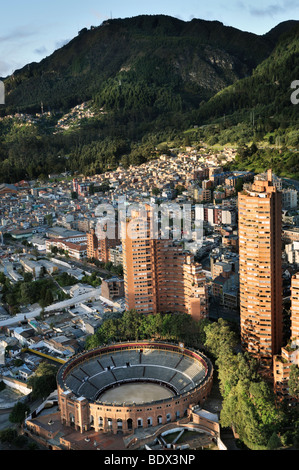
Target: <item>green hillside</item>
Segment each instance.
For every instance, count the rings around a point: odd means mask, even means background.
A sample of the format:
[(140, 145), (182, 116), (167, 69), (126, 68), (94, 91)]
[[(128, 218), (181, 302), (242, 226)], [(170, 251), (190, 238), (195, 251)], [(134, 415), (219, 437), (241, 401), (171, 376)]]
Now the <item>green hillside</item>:
[[(201, 106), (194, 119), (209, 124), (203, 132), (202, 138), (206, 140), (212, 145), (219, 145), (234, 144), (240, 147), (240, 156), (235, 167), (239, 169), (250, 169), (256, 171), (263, 171), (271, 165), (278, 175), (299, 177), (299, 161), (298, 157), (299, 135), (299, 105), (294, 105), (291, 100), (291, 94), (295, 91), (291, 87), (291, 83), (299, 78), (299, 27), (297, 26), (290, 31), (282, 35), (276, 47), (269, 57), (255, 68), (252, 75), (241, 80), (221, 91)], [(263, 148), (253, 153), (247, 148), (253, 143)]]
[(41, 100), (46, 108), (57, 109), (66, 109), (92, 97), (102, 91), (106, 81), (114, 78), (123, 70), (122, 76), (131, 71), (127, 80), (134, 85), (136, 78), (134, 72), (141, 73), (148, 86), (158, 81), (160, 85), (168, 85), (169, 75), (173, 76), (175, 82), (179, 87), (179, 91), (186, 95), (186, 103), (197, 106), (198, 101), (209, 97), (235, 81), (250, 74), (253, 69), (269, 55), (275, 45), (277, 39), (274, 34), (271, 38), (240, 31), (234, 28), (228, 27), (219, 22), (210, 22), (196, 19), (186, 22), (170, 17), (161, 15), (153, 16), (144, 15), (133, 18), (106, 21), (101, 26), (83, 30), (69, 43), (39, 63), (29, 64), (6, 79), (5, 83), (8, 94), (6, 112), (19, 111), (39, 111)]
[[(242, 147), (246, 156), (246, 145), (267, 140), (267, 145), (279, 138), (280, 145), (298, 146), (298, 108), (290, 103), (290, 83), (298, 77), (298, 22), (284, 22), (262, 37), (228, 27), (219, 22), (210, 22), (197, 19), (187, 22), (160, 15), (108, 21), (97, 27), (82, 31), (72, 41), (38, 64), (30, 64), (5, 79), (7, 97), (5, 106), (0, 109), (3, 118), (0, 122), (0, 182), (14, 182), (24, 179), (32, 179), (67, 170), (91, 175), (113, 169), (120, 165), (138, 164), (156, 156), (156, 148), (163, 143), (175, 146), (206, 140), (210, 145), (231, 143)], [(87, 100), (94, 116), (74, 123), (70, 127), (57, 131), (59, 120), (73, 107)], [(42, 101), (45, 112), (52, 112), (30, 123), (4, 116), (17, 113), (40, 113)], [(264, 159), (251, 150), (250, 161), (245, 158), (236, 163), (255, 169), (255, 159)], [(298, 172), (284, 152), (290, 174)]]
[(215, 119), (224, 115), (237, 115), (243, 111), (248, 109), (255, 110), (256, 114), (266, 119), (272, 119), (289, 124), (295, 123), (298, 118), (298, 111), (291, 102), (291, 84), (299, 75), (299, 27), (297, 26), (289, 32), (283, 35), (274, 50), (267, 59), (257, 66), (253, 71), (252, 75), (241, 80), (219, 92), (206, 103), (202, 105), (199, 113), (200, 119)]

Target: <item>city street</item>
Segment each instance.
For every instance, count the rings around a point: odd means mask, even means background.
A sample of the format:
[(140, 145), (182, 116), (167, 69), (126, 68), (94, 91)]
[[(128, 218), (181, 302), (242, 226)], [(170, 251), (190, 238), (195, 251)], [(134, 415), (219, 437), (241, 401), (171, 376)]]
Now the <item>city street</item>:
[[(59, 310), (63, 310), (65, 308), (71, 307), (81, 302), (85, 302), (92, 298), (100, 298), (101, 294), (101, 287), (88, 293), (82, 294), (70, 299), (65, 300), (51, 305), (51, 306), (45, 308), (45, 312), (51, 312)], [(7, 326), (11, 326), (17, 324), (22, 321), (24, 321), (24, 316), (27, 319), (31, 319), (39, 316), (42, 310), (43, 309), (39, 308), (38, 309), (28, 312), (16, 315), (15, 317), (11, 317), (4, 320), (0, 321), (0, 327)], [(105, 299), (105, 302), (108, 304), (112, 303)]]

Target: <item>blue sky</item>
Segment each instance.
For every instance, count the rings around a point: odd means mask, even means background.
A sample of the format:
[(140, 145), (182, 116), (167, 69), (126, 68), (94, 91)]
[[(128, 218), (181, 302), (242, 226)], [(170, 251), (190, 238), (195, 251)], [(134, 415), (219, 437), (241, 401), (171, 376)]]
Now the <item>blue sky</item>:
[(77, 35), (82, 28), (100, 24), (109, 17), (120, 18), (136, 16), (142, 14), (164, 14), (176, 17), (185, 21), (189, 21), (193, 18), (199, 18), (207, 20), (218, 20), (229, 26), (259, 34), (264, 34), (279, 23), (291, 19), (299, 20), (299, 0), (293, 0), (165, 0), (151, 0), (147, 2), (134, 0), (10, 0), (1, 6), (0, 51), (0, 77), (4, 77), (10, 74), (15, 70), (31, 62), (38, 62)]

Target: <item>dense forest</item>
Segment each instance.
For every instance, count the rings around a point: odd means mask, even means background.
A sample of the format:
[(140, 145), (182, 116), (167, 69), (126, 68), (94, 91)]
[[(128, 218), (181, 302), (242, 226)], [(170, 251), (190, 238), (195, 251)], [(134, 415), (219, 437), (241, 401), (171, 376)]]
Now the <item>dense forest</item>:
[(229, 115), (231, 121), (237, 123), (246, 112), (248, 116), (251, 110), (251, 121), (253, 121), (253, 113), (256, 121), (264, 124), (265, 129), (270, 129), (280, 124), (283, 129), (298, 124), (298, 109), (291, 103), (291, 83), (296, 80), (299, 75), (299, 27), (295, 27), (291, 32), (286, 33), (281, 36), (280, 40), (271, 55), (254, 69), (252, 75), (238, 81), (234, 84), (226, 88), (218, 93), (206, 103), (203, 103), (199, 110), (199, 116), (206, 119), (210, 118), (214, 121), (217, 118), (221, 118), (225, 115)]
[[(223, 26), (220, 22), (193, 20), (187, 23), (165, 16), (144, 16), (124, 20), (112, 20), (90, 30), (84, 30), (68, 44), (38, 64), (30, 64), (6, 78), (7, 104), (0, 109), (3, 117), (0, 121), (0, 182), (12, 183), (25, 179), (47, 178), (50, 173), (72, 172), (92, 175), (115, 169), (120, 163), (126, 167), (132, 164), (139, 164), (157, 156), (157, 147), (165, 150), (206, 141), (210, 146), (231, 144), (241, 148), (236, 164), (238, 168), (260, 169), (264, 161), (274, 160), (274, 171), (286, 168), (287, 175), (298, 176), (298, 165), (291, 150), (298, 147), (298, 108), (290, 102), (290, 83), (299, 77), (298, 44), (298, 22), (284, 22), (264, 36), (258, 36)], [(82, 119), (80, 124), (58, 133), (56, 126), (60, 118), (74, 106), (87, 100), (95, 115), (91, 118)], [(41, 113), (41, 101), (45, 110), (51, 112), (50, 117), (46, 112), (33, 123), (25, 123), (15, 116), (16, 112)], [(247, 147), (253, 143), (259, 147), (259, 153), (247, 155)], [(4, 117), (11, 113), (15, 118)], [(278, 156), (277, 141), (280, 152)]]

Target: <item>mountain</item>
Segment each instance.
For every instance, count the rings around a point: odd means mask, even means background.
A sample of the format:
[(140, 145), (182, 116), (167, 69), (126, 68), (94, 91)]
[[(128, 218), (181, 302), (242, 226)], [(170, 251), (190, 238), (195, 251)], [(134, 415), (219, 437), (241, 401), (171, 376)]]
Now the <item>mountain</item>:
[[(221, 22), (195, 19), (189, 22), (162, 15), (152, 16), (145, 15), (132, 18), (110, 20), (97, 27), (82, 30), (72, 41), (39, 63), (29, 64), (5, 79), (6, 105), (0, 108), (1, 116), (17, 113), (40, 113), (42, 102), (45, 111), (51, 111), (51, 116), (45, 115), (24, 125), (17, 117), (0, 119), (0, 182), (14, 183), (23, 179), (45, 178), (50, 173), (58, 173), (66, 170), (91, 175), (117, 168), (120, 162), (123, 166), (141, 163), (156, 156), (158, 147), (166, 151), (168, 143), (174, 147), (203, 140), (224, 145), (228, 142), (237, 143), (279, 138), (284, 145), (297, 146), (298, 110), (290, 101), (290, 83), (299, 78), (298, 61), (298, 21), (283, 22), (264, 35), (260, 36), (225, 26)], [(92, 110), (91, 117), (76, 121), (74, 107), (87, 101)], [(74, 126), (57, 132), (58, 120), (73, 117)], [(246, 167), (255, 168), (255, 156), (251, 151), (250, 158), (239, 163)], [(287, 167), (292, 171), (293, 156), (286, 155)], [(278, 169), (282, 166), (277, 159), (276, 165)], [(263, 156), (259, 155), (257, 161), (263, 160)]]
[(283, 33), (269, 57), (255, 68), (250, 76), (240, 80), (216, 94), (209, 100), (201, 105), (193, 115), (193, 121), (206, 124), (200, 137), (211, 145), (225, 145), (229, 144), (239, 145), (239, 152), (232, 168), (242, 170), (251, 170), (259, 173), (270, 167), (278, 175), (299, 180), (299, 161), (298, 157), (299, 139), (299, 121), (298, 106), (291, 98), (295, 90), (290, 85), (298, 80), (299, 74), (299, 26), (295, 25), (292, 29)]
[(225, 26), (217, 21), (206, 21), (197, 19), (187, 22), (164, 15), (144, 15), (138, 17), (105, 21), (101, 26), (84, 29), (70, 42), (39, 63), (29, 64), (5, 79), (7, 94), (6, 112), (25, 111), (39, 111), (41, 101), (47, 109), (67, 109), (100, 94), (107, 80), (121, 77), (134, 83), (138, 73), (138, 79), (142, 78), (148, 86), (155, 84), (166, 86), (171, 81), (177, 86), (182, 98), (183, 107), (189, 108), (196, 107), (200, 101), (210, 98), (217, 92), (241, 78), (248, 76), (256, 66), (269, 56), (276, 44), (280, 32), (288, 29), (291, 25), (286, 23), (263, 36), (256, 35)]
[(297, 26), (298, 26), (298, 21), (294, 20), (288, 20), (290, 21), (286, 21), (282, 22), (273, 28), (267, 33), (263, 36), (268, 39), (273, 43), (277, 43), (281, 36), (284, 34), (289, 32)]
[(270, 119), (282, 122), (295, 123), (298, 118), (298, 111), (291, 101), (291, 83), (299, 78), (299, 24), (282, 34), (279, 39), (276, 46), (268, 58), (258, 65), (253, 71), (251, 75), (234, 83), (234, 84), (222, 90), (205, 103), (202, 106), (199, 113), (201, 118), (214, 120), (225, 115), (237, 116), (238, 120), (240, 113), (250, 110), (255, 110), (256, 116), (259, 115), (265, 119)]

